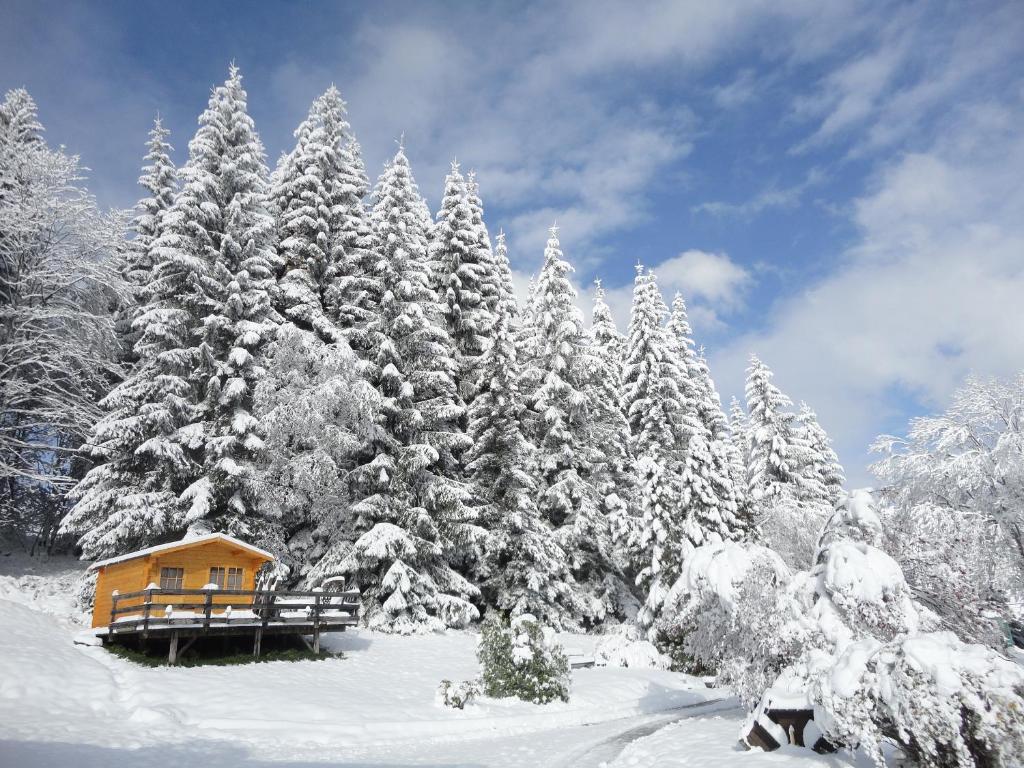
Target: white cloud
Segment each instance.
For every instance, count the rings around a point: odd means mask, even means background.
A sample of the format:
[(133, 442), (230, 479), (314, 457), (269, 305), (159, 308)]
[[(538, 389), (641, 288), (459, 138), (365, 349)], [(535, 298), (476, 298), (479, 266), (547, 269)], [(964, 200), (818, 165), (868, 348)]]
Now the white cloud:
[[(753, 281), (750, 272), (723, 253), (713, 253), (691, 249), (651, 267), (657, 277), (659, 287), (668, 304), (676, 292), (681, 293), (687, 302), (688, 314), (697, 336), (720, 333), (728, 326), (724, 318), (741, 308), (745, 294)], [(618, 326), (623, 331), (628, 325), (634, 287), (630, 284), (611, 288), (606, 286), (607, 301)]]
[(983, 103), (964, 106), (948, 115), (945, 134), (925, 151), (897, 157), (882, 167), (868, 193), (855, 202), (854, 215), (862, 237), (847, 254), (847, 264), (828, 278), (773, 307), (767, 328), (737, 340), (713, 356), (714, 369), (729, 394), (740, 393), (747, 354), (756, 352), (777, 371), (780, 383), (793, 397), (808, 400), (834, 436), (853, 480), (865, 481), (866, 446), (877, 433), (903, 427), (893, 421), (911, 399), (922, 408), (939, 408), (970, 371), (985, 375), (1010, 375), (1021, 368), (1024, 356), (1024, 228), (1024, 191), (1018, 182), (1024, 162), (1024, 138), (1017, 129), (1024, 115), (1023, 106)]
[(690, 208), (692, 213), (707, 213), (718, 217), (731, 216), (746, 218), (759, 214), (766, 210), (777, 209), (792, 209), (800, 203), (808, 190), (821, 184), (826, 180), (826, 174), (819, 168), (815, 167), (811, 169), (799, 183), (788, 186), (771, 185), (743, 203), (729, 203), (722, 201), (712, 201), (699, 204)]

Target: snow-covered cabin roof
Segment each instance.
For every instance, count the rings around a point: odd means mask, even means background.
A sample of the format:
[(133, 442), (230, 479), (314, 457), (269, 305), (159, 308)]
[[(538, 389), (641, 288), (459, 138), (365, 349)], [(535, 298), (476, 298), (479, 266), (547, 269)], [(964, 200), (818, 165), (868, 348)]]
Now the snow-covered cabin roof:
[(238, 539), (222, 533), (211, 533), (151, 547), (116, 557), (95, 562), (87, 569), (91, 571), (106, 566), (150, 555), (207, 543), (214, 541), (221, 541), (238, 547), (257, 555), (263, 556), (270, 560), (277, 559), (272, 554)]

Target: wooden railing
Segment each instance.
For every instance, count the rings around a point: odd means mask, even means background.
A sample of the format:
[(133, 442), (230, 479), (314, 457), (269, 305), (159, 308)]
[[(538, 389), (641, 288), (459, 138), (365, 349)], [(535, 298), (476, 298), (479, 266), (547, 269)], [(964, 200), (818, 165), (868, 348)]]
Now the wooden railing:
[[(113, 594), (108, 634), (112, 635), (118, 632), (140, 632), (146, 634), (155, 629), (165, 630), (175, 626), (205, 633), (212, 629), (235, 625), (243, 625), (264, 629), (271, 625), (295, 624), (308, 626), (314, 637), (314, 645), (319, 651), (319, 633), (323, 626), (354, 624), (359, 606), (359, 590), (348, 590), (339, 592), (211, 589), (148, 589), (131, 593)], [(245, 611), (242, 615), (231, 615), (236, 611)], [(347, 618), (338, 612), (348, 613)]]

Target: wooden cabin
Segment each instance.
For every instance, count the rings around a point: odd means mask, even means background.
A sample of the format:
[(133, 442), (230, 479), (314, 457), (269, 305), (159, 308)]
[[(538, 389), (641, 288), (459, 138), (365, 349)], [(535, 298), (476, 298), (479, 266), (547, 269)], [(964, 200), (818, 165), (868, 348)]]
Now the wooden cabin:
[[(121, 595), (139, 592), (155, 587), (161, 590), (199, 590), (215, 584), (218, 590), (254, 591), (256, 587), (256, 574), (264, 564), (276, 560), (272, 554), (225, 534), (214, 533), (164, 544), (94, 563), (89, 570), (97, 572), (92, 627), (105, 627), (110, 625), (114, 591)], [(162, 596), (157, 589), (153, 589), (152, 602), (173, 605), (182, 601), (183, 597), (170, 595)], [(238, 598), (212, 596), (213, 605), (228, 602), (238, 604)]]
[(254, 656), (260, 656), (263, 635), (298, 635), (314, 653), (320, 653), (320, 634), (341, 631), (357, 623), (360, 595), (358, 589), (346, 589), (343, 578), (328, 579), (320, 587), (307, 591), (284, 591), (276, 589), (276, 583), (257, 577), (262, 567), (276, 559), (271, 553), (219, 532), (157, 546), (94, 563), (89, 570), (97, 572), (92, 625), (104, 643), (168, 640), (168, 662), (174, 664), (179, 654), (179, 639), (186, 641), (182, 653), (198, 640), (212, 636), (252, 637)]

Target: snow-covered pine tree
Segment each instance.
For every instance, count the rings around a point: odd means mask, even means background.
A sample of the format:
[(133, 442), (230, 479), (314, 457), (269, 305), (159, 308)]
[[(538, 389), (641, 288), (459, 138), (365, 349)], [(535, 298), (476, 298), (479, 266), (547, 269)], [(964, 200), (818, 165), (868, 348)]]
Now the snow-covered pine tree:
[(191, 446), (203, 445), (202, 474), (182, 495), (190, 506), (185, 518), (190, 532), (223, 531), (250, 541), (276, 546), (281, 533), (261, 519), (255, 500), (256, 490), (250, 485), (254, 464), (264, 449), (260, 426), (251, 409), (256, 385), (265, 372), (261, 357), (280, 320), (269, 300), (274, 283), (273, 266), (276, 260), (274, 220), (268, 211), (269, 187), (263, 147), (248, 111), (239, 69), (232, 64), (226, 83), (214, 89), (190, 146), (189, 160), (182, 173), (189, 199), (169, 224), (166, 244), (162, 235), (157, 247), (182, 251), (176, 258), (204, 260), (193, 301), (193, 309), (201, 318), (192, 379), (201, 399), (202, 417), (186, 438)]
[(794, 416), (788, 409), (792, 407), (792, 401), (771, 382), (773, 374), (769, 368), (755, 356), (751, 355), (745, 390), (747, 402), (747, 490), (756, 503), (782, 494), (785, 485), (794, 481), (788, 457), (793, 436)]
[(818, 421), (816, 415), (807, 404), (802, 402), (796, 421), (797, 429), (799, 433), (801, 448), (807, 451), (808, 461), (797, 463), (801, 466), (798, 470), (802, 476), (809, 479), (808, 485), (821, 490), (823, 502), (833, 507), (838, 503), (843, 494), (843, 485), (845, 481), (845, 474), (828, 436)]
[(537, 282), (534, 311), (536, 338), (535, 357), (530, 366), (540, 374), (533, 407), (539, 413), (537, 446), (541, 488), (539, 505), (570, 560), (571, 569), (580, 588), (581, 620), (593, 623), (599, 622), (619, 607), (620, 590), (615, 581), (614, 555), (608, 521), (601, 509), (599, 489), (594, 485), (594, 471), (604, 446), (599, 446), (591, 375), (596, 361), (580, 310), (575, 305), (576, 293), (568, 278), (571, 266), (564, 260), (557, 234), (557, 227), (552, 227), (545, 251), (544, 264)]
[(681, 505), (686, 511), (684, 549), (684, 557), (694, 549), (703, 545), (744, 539), (747, 526), (741, 516), (741, 499), (735, 487), (730, 473), (729, 458), (725, 443), (719, 440), (709, 440), (707, 433), (698, 433), (691, 437), (688, 444), (685, 467), (681, 481)]
[(177, 189), (177, 172), (170, 155), (173, 149), (167, 140), (169, 133), (159, 116), (155, 118), (147, 145), (146, 164), (138, 181), (147, 194), (136, 205), (137, 215), (133, 223), (134, 237), (126, 247), (123, 274), (131, 290), (131, 296), (117, 309), (115, 325), (123, 350), (124, 362), (133, 363), (139, 359), (133, 348), (141, 336), (141, 329), (132, 326), (148, 299), (149, 285), (153, 275), (154, 259), (151, 250), (159, 235), (163, 215), (172, 205)]
[(517, 345), (517, 356), (519, 348), (518, 342), (520, 329), (522, 321), (522, 313), (515, 292), (512, 272), (508, 255), (506, 237), (503, 231), (499, 231), (496, 240), (494, 255), (495, 266), (498, 278), (499, 299), (498, 306), (508, 317), (508, 329)]
[(754, 506), (748, 493), (746, 461), (747, 451), (747, 419), (742, 405), (736, 397), (731, 397), (728, 421), (728, 432), (722, 441), (729, 464), (729, 473), (738, 504), (737, 518), (746, 539), (756, 539), (758, 535)]
[(457, 163), (453, 162), (445, 183), (445, 190), (432, 234), (430, 260), (436, 289), (443, 306), (447, 331), (454, 344), (458, 393), (467, 404), (474, 398), (480, 356), (488, 346), (494, 320), (493, 313), (488, 310), (484, 295), (489, 289), (490, 264), (481, 261), (480, 229), (474, 224), (466, 183)]
[(201, 362), (195, 340), (201, 330), (205, 305), (197, 285), (209, 278), (213, 257), (213, 238), (203, 226), (216, 201), (216, 181), (202, 169), (205, 144), (197, 137), (190, 146), (190, 161), (181, 171), (182, 188), (162, 215), (149, 252), (153, 267), (146, 291), (147, 301), (132, 325), (141, 334), (134, 347), (138, 360), (128, 377), (101, 401), (106, 413), (94, 427), (90, 440), (91, 454), (97, 466), (90, 470), (72, 493), (76, 502), (60, 526), (62, 532), (75, 536), (86, 558), (108, 557), (143, 547), (170, 535), (180, 535), (187, 527), (188, 504), (182, 499), (186, 491), (203, 480), (205, 437), (201, 392), (194, 378)]
[(703, 348), (697, 349), (693, 337), (685, 302), (681, 294), (677, 292), (673, 299), (669, 318), (666, 328), (680, 366), (686, 373), (679, 387), (688, 400), (687, 412), (701, 423), (713, 440), (722, 439), (727, 433), (727, 420), (723, 411), (720, 398), (713, 382), (704, 354)]
[(315, 333), (287, 321), (280, 326), (267, 354), (267, 375), (257, 383), (254, 414), (266, 430), (267, 450), (253, 481), (257, 491), (261, 517), (273, 521), (280, 530), (285, 544), (277, 552), (281, 562), (290, 569), (291, 580), (301, 580), (309, 586), (318, 586), (355, 540), (352, 491), (348, 475), (376, 436), (377, 393), (363, 376), (363, 366), (346, 342), (326, 343)]
[(379, 285), (372, 271), (377, 256), (373, 253), (373, 225), (364, 201), (371, 188), (362, 156), (361, 147), (345, 118), (345, 103), (333, 85), (324, 95), (327, 107), (321, 114), (325, 132), (342, 144), (343, 151), (334, 158), (333, 171), (326, 174), (325, 184), (330, 205), (330, 221), (332, 233), (332, 260), (337, 270), (336, 289), (329, 298), (331, 313), (341, 328), (345, 330), (353, 347), (358, 351), (366, 344), (360, 331), (369, 321), (379, 294)]
[(797, 570), (808, 567), (814, 555), (815, 533), (824, 522), (831, 510), (823, 485), (807, 467), (815, 462), (798, 427), (795, 416), (789, 409), (793, 404), (771, 381), (772, 373), (756, 356), (752, 356), (746, 386), (748, 409), (748, 451), (747, 455), (748, 497), (761, 536), (791, 567)]
[(296, 146), (281, 162), (274, 175), (271, 198), (278, 234), (279, 278), (274, 297), (276, 310), (288, 321), (305, 330), (312, 331), (327, 343), (341, 339), (341, 330), (327, 311), (330, 292), (335, 289), (340, 266), (335, 263), (335, 244), (341, 234), (331, 228), (337, 221), (332, 211), (335, 203), (329, 193), (329, 182), (335, 178), (343, 164), (345, 134), (332, 133), (329, 129), (338, 126), (339, 120), (331, 120), (332, 113), (342, 108), (337, 91), (332, 89), (313, 102), (307, 117), (294, 132)]
[[(466, 177), (467, 200), (471, 213), (472, 223), (477, 235), (477, 261), (481, 265), (482, 281), (481, 290), (484, 306), (492, 315), (496, 315), (500, 296), (502, 277), (499, 270), (496, 254), (492, 247), (489, 233), (484, 218), (483, 206), (475, 171), (470, 170)], [(492, 317), (492, 326), (497, 322), (496, 317)], [(492, 334), (488, 334), (489, 341)]]
[(360, 536), (338, 563), (336, 571), (350, 575), (362, 590), (364, 620), (369, 626), (402, 633), (464, 625), (479, 614), (470, 602), (480, 591), (453, 569), (451, 562), (479, 545), (484, 533), (474, 524), (469, 492), (459, 480), (457, 458), (470, 443), (456, 425), (466, 417), (453, 377), (455, 368), (450, 341), (443, 328), (443, 308), (431, 286), (423, 205), (402, 147), (381, 176), (374, 192), (373, 221), (377, 262), (372, 271), (381, 284), (379, 305), (366, 330), (370, 379), (380, 394), (379, 433), (365, 462), (352, 472), (360, 500), (353, 507)]
[(480, 389), (470, 409), (469, 435), (474, 442), (466, 457), (466, 468), (474, 487), (474, 496), (484, 503), (483, 523), (488, 532), (485, 558), (478, 571), (486, 604), (514, 617), (530, 614), (557, 628), (576, 626), (580, 610), (574, 603), (574, 582), (567, 566), (567, 557), (537, 506), (536, 460), (535, 449), (523, 435), (522, 422), (525, 405), (518, 390), (516, 348), (509, 327), (509, 313), (500, 307), (492, 345), (481, 358)]
[(633, 577), (633, 563), (628, 552), (628, 543), (636, 536), (635, 470), (630, 449), (630, 433), (623, 406), (622, 374), (624, 361), (625, 337), (617, 330), (609, 308), (604, 298), (605, 292), (598, 279), (592, 310), (592, 320), (590, 332), (594, 363), (590, 381), (595, 412), (594, 417), (597, 442), (602, 448), (594, 472), (594, 482), (597, 486), (619, 556), (619, 566)]
[(748, 454), (748, 428), (747, 417), (743, 406), (734, 395), (730, 402), (730, 410), (728, 420), (729, 431), (728, 436), (733, 474), (734, 484), (742, 484), (745, 488), (747, 475), (746, 466), (746, 458)]
[(688, 378), (679, 355), (679, 342), (671, 338), (663, 323), (667, 312), (653, 273), (646, 273), (638, 266), (635, 280), (624, 377), (625, 408), (631, 431), (632, 451), (637, 463), (637, 481), (639, 485), (639, 532), (630, 549), (638, 566), (637, 583), (648, 598), (638, 617), (642, 626), (650, 628), (657, 617), (668, 590), (678, 577), (683, 546), (685, 511), (681, 505), (681, 482), (689, 438), (701, 430), (694, 413), (689, 412), (684, 386)]

